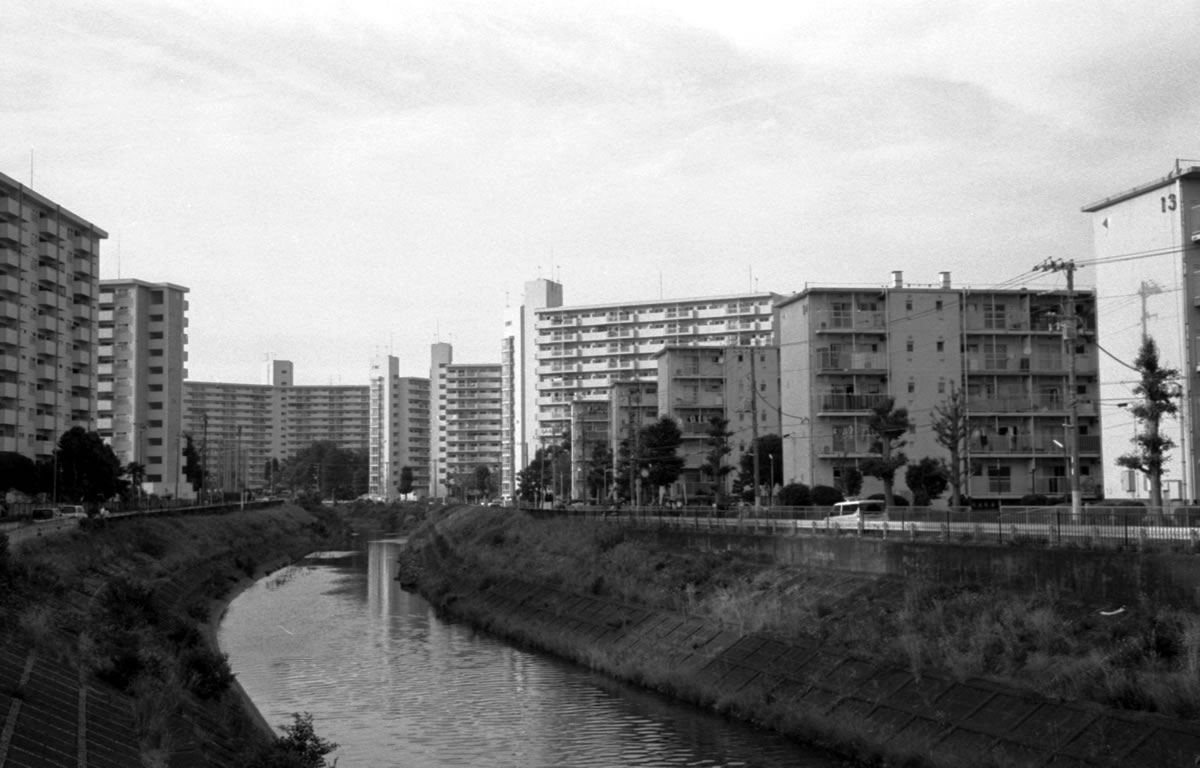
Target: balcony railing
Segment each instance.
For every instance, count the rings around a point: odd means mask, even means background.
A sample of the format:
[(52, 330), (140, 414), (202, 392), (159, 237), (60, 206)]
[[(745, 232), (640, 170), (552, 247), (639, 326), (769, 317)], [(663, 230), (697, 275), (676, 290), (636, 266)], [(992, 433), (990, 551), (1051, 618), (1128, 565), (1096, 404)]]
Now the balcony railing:
[(818, 407), (821, 412), (838, 411), (869, 411), (888, 396), (877, 392), (876, 394), (824, 394), (818, 395)]

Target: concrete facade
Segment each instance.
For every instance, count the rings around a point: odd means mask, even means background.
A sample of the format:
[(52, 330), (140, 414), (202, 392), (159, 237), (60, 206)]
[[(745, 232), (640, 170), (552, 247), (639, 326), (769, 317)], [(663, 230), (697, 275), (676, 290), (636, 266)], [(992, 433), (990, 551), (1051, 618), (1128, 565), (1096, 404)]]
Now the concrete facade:
[(369, 494), (376, 499), (389, 500), (398, 497), (402, 469), (409, 466), (413, 476), (414, 494), (426, 495), (430, 481), (430, 384), (427, 378), (401, 377), (398, 373), (398, 358), (385, 355), (372, 362), (370, 383)]
[[(906, 407), (913, 424), (903, 449), (911, 463), (926, 457), (949, 459), (932, 430), (933, 411), (957, 388), (964, 392), (971, 429), (964, 456), (968, 476), (963, 492), (976, 504), (1012, 503), (1029, 494), (1061, 496), (1069, 491), (1068, 419), (1073, 406), (1078, 416), (1082, 498), (1096, 498), (1104, 488), (1100, 451), (1099, 370), (1094, 292), (1055, 290), (953, 288), (946, 272), (933, 285), (910, 285), (896, 272), (890, 285), (872, 288), (812, 288), (778, 303), (782, 425), (787, 482), (837, 486), (844, 466), (856, 466), (871, 455), (874, 437), (866, 425), (873, 406), (883, 398), (894, 398), (896, 407)], [(1080, 328), (1076, 344), (1064, 341), (1064, 321), (1069, 299)], [(862, 490), (864, 496), (883, 490), (878, 480), (867, 477)], [(897, 473), (896, 490), (910, 496), (901, 471)], [(1076, 371), (1076, 392), (1068, 392), (1069, 370)]]
[(434, 405), (435, 418), (431, 448), (431, 492), (437, 496), (455, 495), (465, 497), (471, 496), (476, 471), (480, 466), (488, 468), (498, 492), (502, 475), (502, 382), (503, 366), (499, 364), (454, 364), (452, 346), (446, 343), (435, 343), (431, 348), (431, 400)]
[(183, 476), (184, 422), (184, 381), (186, 377), (187, 288), (169, 283), (151, 283), (138, 280), (105, 280), (100, 283), (98, 338), (98, 415), (96, 430), (109, 444), (123, 466), (136, 461), (144, 470), (143, 493), (178, 498), (194, 498), (193, 489)]
[(1197, 480), (1200, 428), (1197, 418), (1197, 398), (1200, 394), (1200, 253), (1200, 166), (1177, 161), (1174, 170), (1165, 176), (1092, 203), (1081, 210), (1091, 215), (1095, 257), (1088, 266), (1093, 269), (1104, 348), (1111, 354), (1100, 357), (1101, 401), (1106, 406), (1103, 448), (1105, 465), (1113, 469), (1106, 476), (1106, 497), (1148, 499), (1145, 477), (1114, 466), (1116, 457), (1132, 450), (1131, 440), (1140, 427), (1123, 404), (1137, 400), (1132, 390), (1139, 376), (1126, 366), (1133, 364), (1145, 335), (1153, 338), (1158, 346), (1161, 366), (1179, 369), (1182, 392), (1178, 417), (1165, 419), (1160, 430), (1177, 444), (1169, 453), (1163, 478), (1164, 497), (1187, 500), (1200, 496)]
[(220, 382), (184, 382), (185, 404), (184, 429), (193, 436), (210, 474), (210, 488), (231, 491), (262, 488), (266, 486), (266, 464), (270, 459), (284, 460), (317, 441), (330, 441), (342, 448), (368, 453), (370, 425), (369, 387), (353, 385), (294, 385), (292, 363), (276, 359), (268, 365), (269, 384), (244, 384)]
[(98, 309), (99, 241), (108, 237), (102, 229), (4, 174), (0, 174), (0, 451), (15, 452), (35, 460), (52, 456), (60, 435), (73, 427), (95, 429), (98, 362), (95, 358)]
[(678, 453), (685, 458), (686, 465), (675, 495), (692, 499), (697, 493), (712, 495), (714, 481), (700, 472), (710, 449), (707, 443), (711, 418), (718, 417), (727, 420), (729, 453), (724, 462), (735, 469), (724, 479), (722, 493), (727, 493), (741, 456), (752, 449), (754, 436), (782, 435), (779, 390), (779, 350), (777, 346), (687, 347), (667, 346), (658, 356), (658, 416), (670, 416), (678, 423), (684, 437)]

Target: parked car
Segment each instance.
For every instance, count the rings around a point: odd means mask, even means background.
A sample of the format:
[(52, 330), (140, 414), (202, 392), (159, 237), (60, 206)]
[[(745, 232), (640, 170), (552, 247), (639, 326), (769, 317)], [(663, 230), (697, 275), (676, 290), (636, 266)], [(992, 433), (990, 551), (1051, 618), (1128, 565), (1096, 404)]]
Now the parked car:
[(84, 507), (80, 505), (60, 505), (58, 508), (58, 515), (65, 518), (83, 518), (87, 517), (86, 511)]

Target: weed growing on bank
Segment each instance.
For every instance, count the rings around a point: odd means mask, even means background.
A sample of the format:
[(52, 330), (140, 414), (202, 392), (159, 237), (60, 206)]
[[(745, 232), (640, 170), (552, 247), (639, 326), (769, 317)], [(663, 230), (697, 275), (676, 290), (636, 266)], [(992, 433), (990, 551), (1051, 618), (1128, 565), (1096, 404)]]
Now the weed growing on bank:
[[(740, 633), (765, 633), (783, 638), (814, 638), (826, 645), (908, 669), (915, 674), (947, 674), (955, 678), (987, 677), (1020, 685), (1048, 696), (1088, 700), (1111, 706), (1187, 718), (1200, 717), (1200, 616), (1141, 603), (1118, 610), (1075, 603), (1050, 589), (1027, 593), (965, 585), (954, 586), (754, 563), (727, 553), (662, 551), (608, 523), (576, 519), (537, 520), (515, 509), (460, 508), (437, 518), (414, 540), (432, 543), (422, 550), (452, 564), (455, 572), (488, 584), (510, 577), (713, 620)], [(449, 593), (448, 582), (432, 588), (434, 600)], [(586, 649), (568, 649), (567, 656), (586, 658)]]

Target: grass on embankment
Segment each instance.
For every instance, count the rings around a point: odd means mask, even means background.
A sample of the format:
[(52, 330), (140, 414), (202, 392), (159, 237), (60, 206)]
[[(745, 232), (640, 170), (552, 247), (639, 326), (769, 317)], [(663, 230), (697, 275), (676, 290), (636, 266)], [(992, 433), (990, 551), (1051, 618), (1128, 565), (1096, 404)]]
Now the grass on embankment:
[[(1200, 716), (1200, 617), (1191, 612), (1156, 608), (1145, 601), (1108, 616), (1101, 611), (1112, 606), (1083, 605), (1051, 590), (1028, 593), (967, 584), (951, 585), (852, 575), (820, 569), (766, 565), (723, 553), (655, 550), (611, 524), (578, 519), (536, 520), (514, 509), (464, 508), (441, 518), (436, 529), (444, 544), (427, 548), (426, 556), (440, 554), (458, 573), (487, 583), (506, 577), (540, 581), (574, 591), (712, 619), (741, 633), (760, 632), (783, 638), (816, 637), (824, 645), (924, 673), (942, 673), (959, 680), (985, 676), (1049, 696), (1092, 701), (1110, 706), (1187, 718)], [(428, 531), (413, 542), (434, 540)]]
[[(256, 573), (261, 557), (306, 553), (323, 541), (337, 521), (294, 506), (207, 516), (151, 517), (137, 520), (90, 521), (78, 531), (25, 542), (14, 551), (0, 550), (0, 632), (70, 667), (79, 667), (133, 696), (142, 752), (148, 765), (161, 764), (170, 748), (168, 729), (172, 717), (191, 707), (199, 707), (239, 746), (247, 748), (245, 766), (254, 764), (252, 754), (263, 742), (228, 689), (233, 679), (225, 657), (203, 639), (211, 601), (224, 597), (235, 583)], [(165, 605), (157, 593), (185, 571), (194, 581), (180, 585), (190, 590), (182, 605)]]

